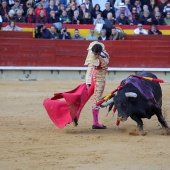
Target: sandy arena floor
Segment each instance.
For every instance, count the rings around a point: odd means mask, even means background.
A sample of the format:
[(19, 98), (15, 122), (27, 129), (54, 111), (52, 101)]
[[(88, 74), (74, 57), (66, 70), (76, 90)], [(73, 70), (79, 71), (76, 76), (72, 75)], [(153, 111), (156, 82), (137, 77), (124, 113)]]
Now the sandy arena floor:
[[(144, 119), (145, 129), (148, 133), (146, 136), (132, 136), (128, 133), (136, 128), (136, 123), (129, 118), (126, 122), (120, 124), (119, 130), (116, 131), (116, 126), (115, 124), (116, 118), (112, 118), (112, 112), (106, 117), (107, 111), (106, 109), (101, 109), (100, 118), (100, 122), (107, 125), (108, 129), (104, 130), (92, 130), (91, 127), (92, 122), (91, 105), (91, 100), (87, 103), (81, 114), (78, 127), (74, 127), (73, 124), (69, 124), (63, 129), (58, 129), (49, 118), (42, 104), (44, 99), (48, 97), (52, 97), (54, 92), (63, 92), (73, 89), (85, 80), (67, 80), (67, 82), (63, 80), (58, 80), (54, 81), (0, 81), (0, 135), (0, 170), (69, 170), (119, 170), (170, 170), (170, 136), (164, 135), (164, 130), (162, 130), (155, 116), (153, 116), (151, 120)], [(169, 125), (170, 125), (170, 84), (161, 84), (163, 91), (163, 110)], [(120, 82), (114, 83), (108, 80), (104, 94), (106, 95), (117, 87)]]

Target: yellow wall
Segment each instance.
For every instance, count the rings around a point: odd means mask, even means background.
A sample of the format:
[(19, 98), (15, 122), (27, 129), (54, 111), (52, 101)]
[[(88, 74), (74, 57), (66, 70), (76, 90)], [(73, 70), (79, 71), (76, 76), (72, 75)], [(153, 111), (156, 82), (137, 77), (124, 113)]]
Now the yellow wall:
[[(86, 36), (90, 34), (90, 30), (88, 29), (79, 29), (79, 32), (81, 36), (85, 38)], [(134, 30), (132, 29), (125, 29), (123, 30), (126, 34), (130, 34), (130, 35), (134, 34)], [(161, 31), (163, 35), (170, 35), (170, 30), (159, 30)], [(29, 31), (33, 32), (33, 37), (34, 35), (34, 28), (22, 28), (23, 31)], [(68, 29), (68, 32), (70, 32), (72, 37), (74, 36), (74, 30), (76, 29)], [(95, 32), (95, 34), (97, 37), (100, 36), (100, 35)]]

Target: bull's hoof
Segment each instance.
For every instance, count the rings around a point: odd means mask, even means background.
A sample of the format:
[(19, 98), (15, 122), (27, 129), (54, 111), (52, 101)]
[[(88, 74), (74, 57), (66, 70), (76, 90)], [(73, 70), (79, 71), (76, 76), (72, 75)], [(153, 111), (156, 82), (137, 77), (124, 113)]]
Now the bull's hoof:
[(170, 135), (170, 128), (169, 128), (165, 131), (167, 131), (167, 135)]
[(107, 127), (103, 125), (101, 126), (92, 125), (92, 129), (107, 129)]
[(170, 128), (167, 128), (166, 131), (167, 135), (170, 135)]
[(78, 121), (76, 117), (75, 117), (73, 121), (74, 126), (78, 126)]
[(164, 135), (170, 135), (170, 128), (165, 128), (167, 129), (163, 129), (161, 134)]
[(147, 132), (146, 131), (142, 131), (141, 130), (140, 135), (145, 136), (147, 135)]

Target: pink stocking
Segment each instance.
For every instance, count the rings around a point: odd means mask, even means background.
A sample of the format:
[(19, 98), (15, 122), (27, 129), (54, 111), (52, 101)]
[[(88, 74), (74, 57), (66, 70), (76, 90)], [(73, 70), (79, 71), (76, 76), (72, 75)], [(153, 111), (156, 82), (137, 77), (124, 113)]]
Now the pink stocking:
[(93, 108), (92, 110), (93, 116), (93, 125), (100, 127), (103, 127), (103, 125), (99, 124), (98, 119), (99, 111), (98, 107), (97, 109)]

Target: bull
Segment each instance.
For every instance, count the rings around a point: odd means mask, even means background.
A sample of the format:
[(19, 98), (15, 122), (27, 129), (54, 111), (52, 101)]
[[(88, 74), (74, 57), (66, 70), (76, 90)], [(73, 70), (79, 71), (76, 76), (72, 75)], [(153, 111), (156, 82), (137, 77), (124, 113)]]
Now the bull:
[(156, 75), (153, 74), (149, 72), (141, 72), (135, 76), (130, 76), (126, 79), (123, 80), (120, 85), (121, 88), (117, 91), (117, 94), (113, 95), (110, 99), (102, 104), (101, 103), (101, 107), (105, 107), (109, 104), (109, 110), (111, 110), (113, 106), (115, 106), (118, 112), (118, 120), (122, 121), (126, 121), (130, 116), (135, 122), (136, 120), (138, 128), (142, 133), (143, 129), (143, 123), (142, 118), (146, 118), (150, 119), (153, 115), (156, 115), (159, 121), (163, 127), (167, 129), (168, 134), (170, 134), (170, 129), (165, 120), (162, 114), (162, 92), (161, 87), (159, 83), (144, 79), (138, 77), (149, 77), (155, 79), (157, 79)]

